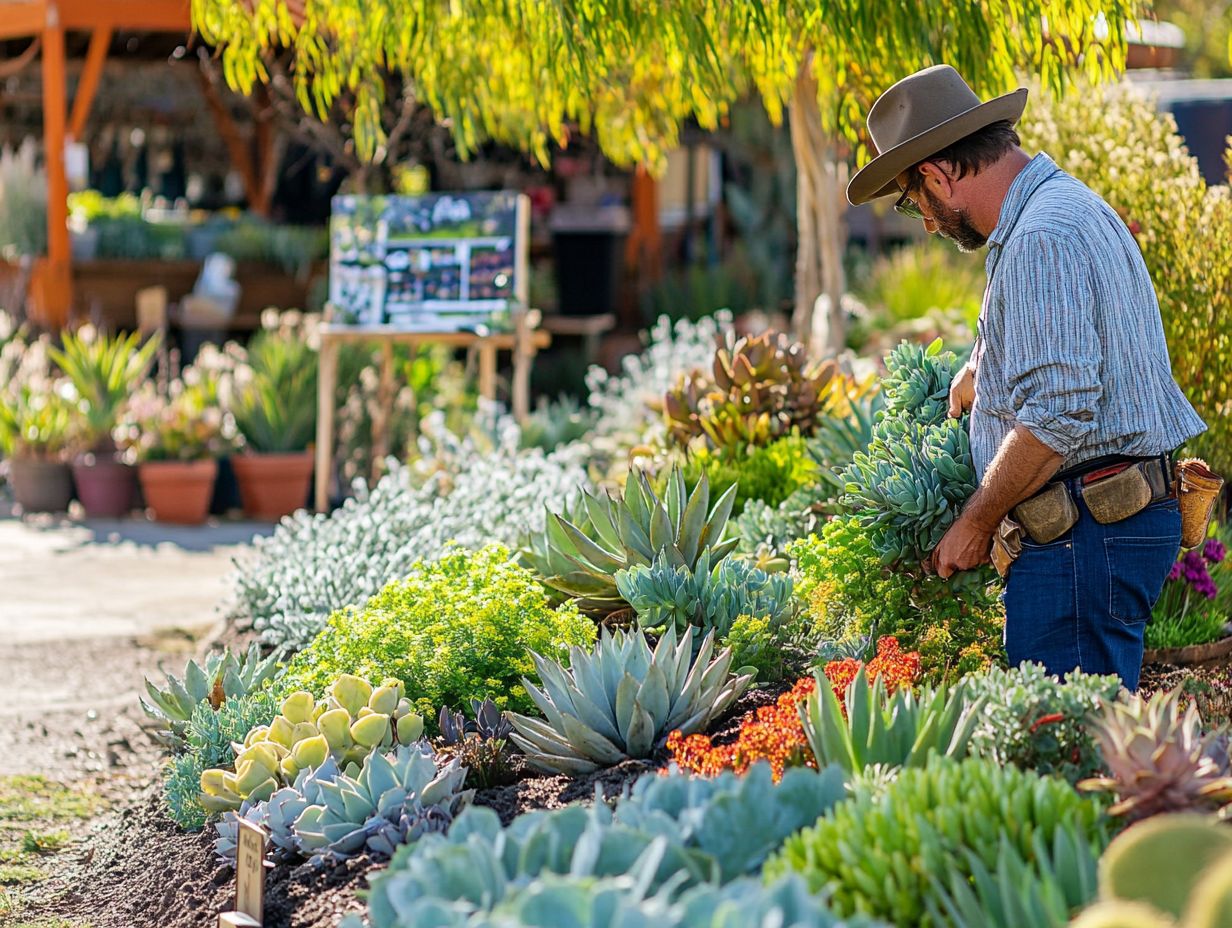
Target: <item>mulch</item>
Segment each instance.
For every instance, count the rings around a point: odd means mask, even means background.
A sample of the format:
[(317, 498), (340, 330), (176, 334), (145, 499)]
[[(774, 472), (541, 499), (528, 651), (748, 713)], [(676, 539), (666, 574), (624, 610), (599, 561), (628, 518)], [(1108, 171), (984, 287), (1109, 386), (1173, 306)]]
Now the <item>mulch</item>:
[[(234, 903), (234, 870), (215, 861), (212, 826), (199, 833), (184, 833), (163, 812), (160, 782), (156, 776), (95, 822), (83, 841), (58, 856), (56, 873), (37, 892), (26, 915), (86, 920), (93, 928), (201, 928)], [(308, 863), (276, 865), (267, 876), (265, 928), (333, 928), (344, 914), (365, 912), (365, 904), (356, 894), (367, 886), (367, 873), (384, 865), (365, 854), (339, 864), (319, 866)], [(665, 766), (668, 757), (662, 751), (649, 761), (631, 760), (584, 777), (545, 776), (531, 769), (522, 756), (513, 757), (512, 769), (516, 780), (508, 785), (477, 791), (473, 803), (493, 808), (506, 824), (522, 812), (594, 801), (598, 790), (605, 799), (613, 799), (644, 773)], [(711, 730), (719, 743), (734, 738), (744, 713), (773, 701), (784, 687), (748, 692)]]

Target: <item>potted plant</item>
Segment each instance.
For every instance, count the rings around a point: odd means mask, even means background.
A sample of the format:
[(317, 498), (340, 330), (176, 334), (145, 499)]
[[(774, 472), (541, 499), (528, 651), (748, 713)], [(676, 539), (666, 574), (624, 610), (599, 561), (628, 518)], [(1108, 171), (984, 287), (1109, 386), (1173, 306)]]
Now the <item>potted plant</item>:
[(317, 395), (317, 355), (306, 339), (293, 331), (264, 331), (258, 334), (250, 344), (248, 366), (237, 373), (230, 405), (244, 450), (231, 458), (246, 516), (275, 521), (305, 505), (313, 471), (311, 443), (315, 434)]
[(138, 478), (147, 507), (155, 520), (183, 524), (202, 524), (206, 519), (217, 470), (217, 457), (227, 449), (230, 429), (226, 416), (220, 408), (209, 401), (208, 390), (176, 382), (169, 400), (147, 390), (132, 399), (127, 420), (120, 428), (121, 439), (134, 452), (138, 463)]
[(72, 481), (66, 458), (74, 437), (74, 400), (70, 383), (49, 381), (44, 384), (23, 384), (0, 397), (0, 446), (8, 458), (10, 483), (16, 500), (24, 512), (61, 512), (66, 510), (72, 498)]
[(62, 338), (62, 349), (51, 349), (51, 356), (75, 387), (78, 397), (77, 411), (85, 451), (73, 460), (72, 469), (78, 495), (89, 517), (118, 517), (131, 511), (136, 483), (133, 467), (118, 454), (112, 435), (124, 405), (149, 370), (158, 344), (157, 339), (151, 339), (142, 347), (140, 334), (108, 336), (97, 334), (89, 327), (83, 327), (77, 334), (65, 333)]

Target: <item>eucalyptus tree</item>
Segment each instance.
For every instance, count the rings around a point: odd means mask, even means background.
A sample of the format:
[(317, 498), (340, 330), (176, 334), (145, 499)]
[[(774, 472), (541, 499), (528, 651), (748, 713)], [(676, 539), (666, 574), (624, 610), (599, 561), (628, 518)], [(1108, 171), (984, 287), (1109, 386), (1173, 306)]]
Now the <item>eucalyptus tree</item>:
[(831, 295), (830, 348), (841, 346), (842, 228), (846, 163), (864, 153), (863, 116), (873, 98), (901, 76), (941, 61), (955, 66), (981, 94), (1001, 93), (1015, 85), (1023, 71), (1038, 75), (1045, 89), (1060, 89), (1076, 72), (1096, 81), (1113, 75), (1124, 65), (1124, 23), (1138, 11), (1138, 0), (795, 0), (192, 0), (194, 24), (206, 42), (219, 49), (228, 83), (245, 93), (270, 77), (264, 63), (271, 49), (290, 49), (294, 63), (290, 78), (301, 106), (325, 118), (340, 94), (352, 99), (355, 141), (364, 156), (375, 156), (384, 144), (381, 115), (390, 70), (404, 75), (416, 94), (452, 132), (463, 157), (489, 139), (521, 147), (546, 165), (551, 145), (566, 146), (573, 132), (591, 133), (612, 162), (661, 170), (687, 119), (716, 130), (735, 100), (755, 93), (776, 125), (788, 114), (797, 165), (798, 189), (795, 329), (804, 338), (812, 332), (812, 309), (819, 293)]

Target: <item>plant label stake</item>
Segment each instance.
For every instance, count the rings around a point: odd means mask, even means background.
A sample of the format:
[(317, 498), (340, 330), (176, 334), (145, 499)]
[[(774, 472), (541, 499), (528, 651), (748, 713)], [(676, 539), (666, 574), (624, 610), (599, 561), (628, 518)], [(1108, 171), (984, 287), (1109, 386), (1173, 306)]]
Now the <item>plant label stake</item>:
[(264, 891), (266, 862), (265, 855), (267, 836), (264, 829), (250, 822), (241, 819), (238, 823), (236, 866), (237, 876), (236, 911), (222, 913), (219, 918), (219, 928), (259, 928), (263, 923)]

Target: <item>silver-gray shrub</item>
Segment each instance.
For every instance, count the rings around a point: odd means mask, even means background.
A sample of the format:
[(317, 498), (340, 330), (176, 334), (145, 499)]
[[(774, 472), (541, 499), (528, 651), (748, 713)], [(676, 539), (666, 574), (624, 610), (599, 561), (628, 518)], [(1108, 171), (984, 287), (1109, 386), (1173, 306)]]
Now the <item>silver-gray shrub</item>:
[(599, 413), (593, 437), (636, 445), (663, 430), (661, 414), (653, 408), (682, 373), (711, 365), (721, 333), (732, 325), (731, 312), (721, 311), (712, 316), (695, 322), (682, 318), (674, 323), (666, 316), (660, 317), (645, 336), (646, 348), (642, 353), (628, 355), (622, 359), (621, 373), (614, 375), (597, 366), (592, 366), (586, 376), (590, 406)]
[(539, 450), (520, 450), (518, 430), (506, 420), (497, 427), (495, 440), (486, 448), (473, 438), (457, 438), (433, 422), (421, 445), (425, 456), (413, 467), (390, 462), (390, 470), (372, 488), (357, 480), (354, 496), (328, 516), (301, 511), (283, 521), (271, 537), (255, 540), (251, 552), (236, 560), (235, 584), (238, 612), (252, 621), (265, 644), (301, 649), (323, 628), (331, 612), (346, 606), (361, 605), (389, 582), (406, 576), (416, 559), (436, 560), (451, 541), (476, 549), (495, 540), (515, 549), (526, 533), (543, 531), (546, 509), (561, 510), (588, 484), (578, 448), (570, 447), (546, 454)]

